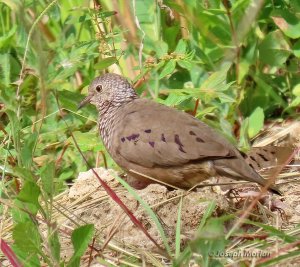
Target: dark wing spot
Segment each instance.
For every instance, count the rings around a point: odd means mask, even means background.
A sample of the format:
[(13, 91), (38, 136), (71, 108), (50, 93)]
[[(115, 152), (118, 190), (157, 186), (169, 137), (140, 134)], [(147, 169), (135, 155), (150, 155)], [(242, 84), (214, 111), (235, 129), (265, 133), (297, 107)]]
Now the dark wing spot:
[(166, 140), (164, 134), (162, 134), (161, 137), (161, 141), (166, 142)]
[(156, 142), (149, 141), (150, 146), (154, 147), (155, 143)]
[(204, 143), (204, 140), (199, 137), (197, 137), (196, 140), (198, 142)]
[(242, 151), (238, 150), (238, 151), (242, 156), (245, 160), (246, 159), (248, 158), (247, 154)]
[(273, 155), (277, 153), (273, 150), (271, 151), (270, 151), (266, 148), (261, 149), (267, 153), (269, 152)]
[(123, 142), (125, 142), (125, 137), (122, 137), (121, 140)]
[(175, 134), (174, 139), (175, 143), (180, 146), (184, 146), (183, 145), (181, 142), (178, 134)]
[(126, 137), (128, 141), (135, 140), (139, 137), (139, 134), (133, 134), (131, 135)]
[(190, 135), (195, 135), (193, 136), (197, 135), (192, 131), (189, 132)]
[(258, 154), (260, 157), (261, 158), (265, 161), (269, 161), (268, 160), (263, 154), (258, 153)]
[(143, 132), (147, 133), (151, 133), (151, 129), (147, 129)]
[[(253, 162), (255, 164), (260, 168), (261, 168), (261, 164), (258, 164), (260, 163), (256, 161), (258, 160), (254, 159), (256, 158), (250, 155), (251, 156), (247, 158), (250, 158)], [(255, 169), (253, 164), (250, 162), (248, 163), (250, 167), (251, 166), (254, 170)]]
[(178, 134), (175, 134), (174, 139), (175, 143), (179, 146), (179, 151), (184, 152), (182, 153), (186, 153), (183, 148), (184, 145), (181, 143), (180, 139)]
[(179, 148), (179, 152), (180, 151), (184, 153), (186, 153), (186, 151), (184, 151), (184, 150), (181, 145)]
[(236, 158), (236, 154), (233, 152), (235, 151), (229, 150), (226, 156), (227, 157), (229, 157)]

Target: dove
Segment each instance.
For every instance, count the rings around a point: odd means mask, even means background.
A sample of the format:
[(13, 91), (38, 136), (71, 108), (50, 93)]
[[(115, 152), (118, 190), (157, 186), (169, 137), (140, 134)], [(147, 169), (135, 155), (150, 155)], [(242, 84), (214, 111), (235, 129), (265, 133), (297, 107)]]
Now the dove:
[[(95, 105), (99, 113), (98, 124), (100, 135), (108, 152), (116, 163), (131, 177), (137, 181), (136, 187), (155, 182), (166, 184), (183, 189), (189, 189), (214, 176), (225, 176), (239, 181), (242, 180), (256, 183), (263, 186), (268, 182), (263, 178), (246, 162), (242, 153), (224, 137), (214, 129), (198, 119), (189, 114), (138, 96), (133, 87), (126, 78), (118, 74), (108, 73), (94, 79), (89, 87), (88, 95), (79, 103), (79, 109), (89, 103)], [(281, 194), (275, 185), (270, 185), (269, 190), (275, 193)]]

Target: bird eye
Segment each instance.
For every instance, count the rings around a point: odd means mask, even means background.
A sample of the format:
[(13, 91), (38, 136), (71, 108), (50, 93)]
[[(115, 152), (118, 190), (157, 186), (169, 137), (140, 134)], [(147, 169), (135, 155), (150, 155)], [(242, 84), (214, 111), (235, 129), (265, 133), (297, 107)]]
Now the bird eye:
[(97, 85), (96, 87), (96, 91), (99, 92), (103, 91), (102, 90), (102, 85)]

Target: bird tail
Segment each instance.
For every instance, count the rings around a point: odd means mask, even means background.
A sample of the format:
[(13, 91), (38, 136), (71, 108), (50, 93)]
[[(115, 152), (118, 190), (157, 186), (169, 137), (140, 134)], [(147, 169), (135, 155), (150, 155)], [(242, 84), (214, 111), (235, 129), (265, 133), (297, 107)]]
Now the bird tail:
[[(216, 171), (219, 175), (225, 176), (229, 178), (232, 178), (236, 180), (246, 180), (246, 181), (258, 183), (259, 185), (264, 186), (267, 184), (267, 180), (263, 178), (253, 169), (245, 162), (243, 162), (239, 159), (222, 159), (220, 160), (216, 160), (215, 159), (214, 164)], [(269, 191), (278, 195), (282, 195), (282, 192), (278, 189), (276, 185), (270, 185), (268, 188)], [(235, 167), (238, 166), (238, 168)]]
[(268, 190), (271, 192), (276, 194), (282, 196), (283, 194), (278, 188), (276, 185), (272, 185), (270, 186), (269, 186)]

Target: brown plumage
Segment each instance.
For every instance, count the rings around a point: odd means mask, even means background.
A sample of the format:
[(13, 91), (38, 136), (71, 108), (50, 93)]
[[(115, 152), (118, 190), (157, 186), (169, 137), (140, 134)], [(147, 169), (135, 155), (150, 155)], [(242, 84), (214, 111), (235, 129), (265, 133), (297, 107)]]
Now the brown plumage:
[[(106, 74), (95, 79), (90, 86), (88, 96), (80, 103), (79, 108), (89, 102), (95, 105), (100, 113), (98, 122), (100, 134), (108, 151), (117, 164), (133, 177), (144, 183), (153, 182), (139, 173), (149, 176), (159, 181), (181, 188), (190, 188), (204, 180), (216, 175), (226, 176), (238, 180), (244, 180), (257, 183), (264, 186), (266, 181), (252, 168), (247, 164), (239, 151), (222, 136), (212, 128), (190, 115), (183, 112), (157, 103), (147, 99), (140, 99), (130, 84), (121, 76), (114, 74)], [(270, 187), (271, 192), (279, 193), (275, 187)]]

